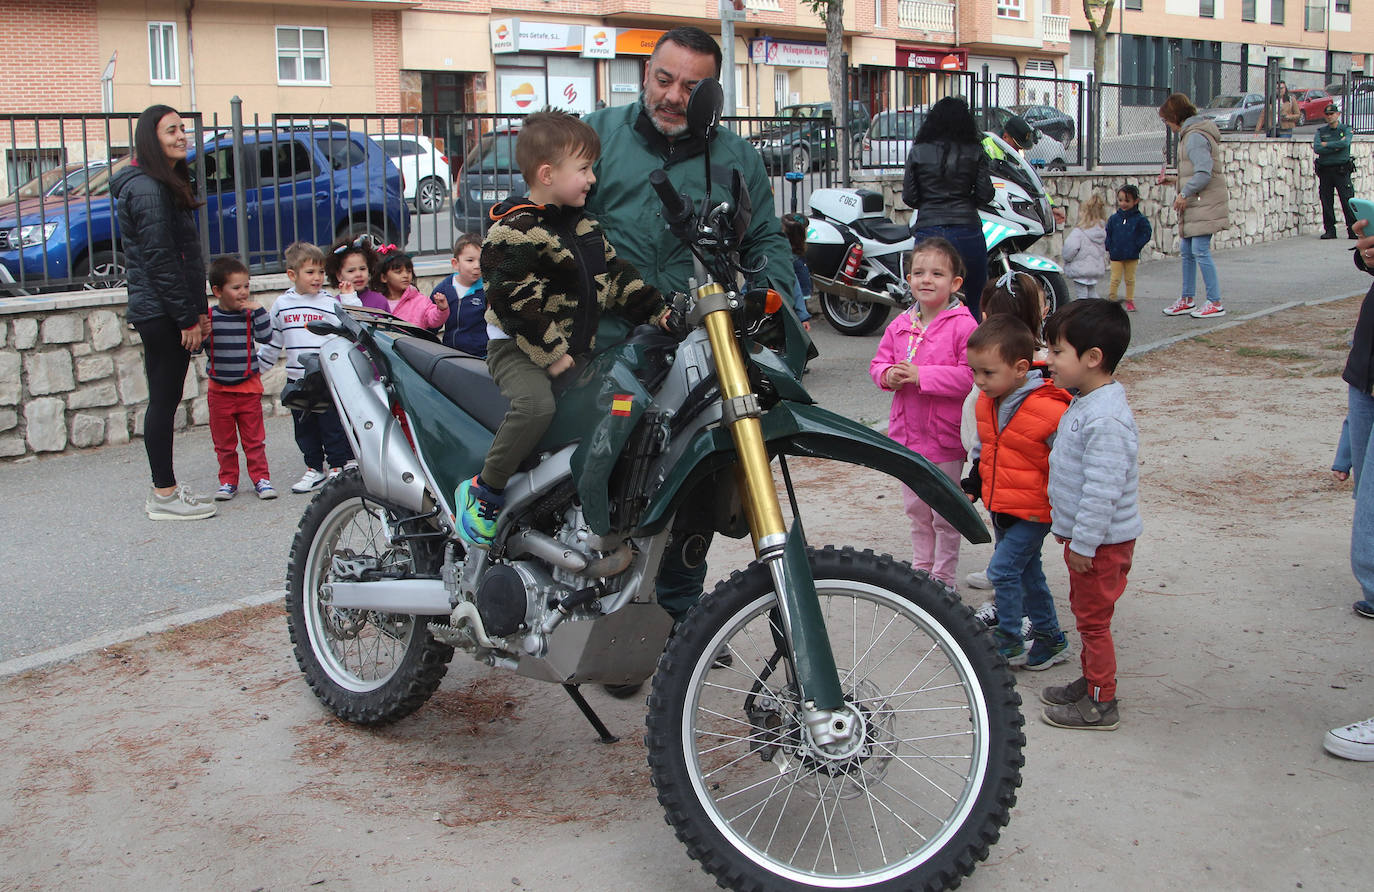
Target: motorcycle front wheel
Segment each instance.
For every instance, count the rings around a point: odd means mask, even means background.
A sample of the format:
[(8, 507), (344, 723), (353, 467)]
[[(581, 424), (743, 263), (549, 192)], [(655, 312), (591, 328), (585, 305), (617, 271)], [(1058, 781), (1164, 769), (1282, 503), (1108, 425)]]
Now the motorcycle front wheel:
[(757, 564), (732, 575), (694, 608), (662, 656), (649, 701), (647, 744), (652, 779), (670, 823), (693, 857), (725, 887), (736, 890), (900, 890), (953, 888), (984, 858), (1008, 819), (1020, 778), (1023, 720), (1011, 673), (997, 654), (989, 632), (949, 589), (891, 557), (828, 547), (809, 555), (848, 714), (860, 730), (840, 747), (817, 745), (801, 719), (801, 706), (768, 568)]
[(323, 704), (342, 719), (365, 726), (392, 723), (419, 708), (439, 686), (454, 649), (433, 638), (423, 617), (332, 607), (321, 586), (339, 578), (340, 568), (366, 566), (381, 574), (413, 575), (421, 570), (435, 573), (435, 555), (420, 553), (406, 540), (390, 537), (387, 530), (396, 528), (397, 517), (369, 497), (357, 470), (348, 470), (329, 481), (315, 496), (302, 517), (292, 545), (288, 566), (286, 604), (293, 651), (310, 687)]

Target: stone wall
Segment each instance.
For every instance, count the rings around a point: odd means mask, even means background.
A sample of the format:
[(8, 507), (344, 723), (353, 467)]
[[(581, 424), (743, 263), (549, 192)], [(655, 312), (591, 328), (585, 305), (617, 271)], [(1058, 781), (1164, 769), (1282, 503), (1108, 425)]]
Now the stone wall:
[[(1232, 226), (1214, 236), (1212, 244), (1214, 250), (1304, 235), (1320, 234), (1321, 218), (1311, 143), (1308, 139), (1228, 138), (1222, 142), (1224, 168), (1228, 177), (1228, 195)], [(1177, 214), (1171, 209), (1176, 187), (1155, 185), (1158, 168), (1104, 168), (1092, 172), (1043, 173), (1042, 178), (1054, 202), (1065, 207), (1069, 228), (1074, 225), (1080, 204), (1096, 191), (1108, 202), (1109, 212), (1115, 209), (1115, 190), (1121, 185), (1133, 182), (1141, 192), (1141, 209), (1151, 221), (1155, 237), (1142, 254), (1143, 261), (1178, 252)], [(856, 185), (884, 192), (885, 205), (895, 220), (906, 223), (912, 211), (901, 200), (901, 174), (895, 172), (881, 176), (856, 178)], [(1357, 137), (1352, 152), (1358, 169), (1353, 180), (1355, 196), (1374, 196), (1374, 138)], [(1061, 232), (1037, 243), (1031, 251), (1058, 259), (1063, 236)], [(1344, 222), (1337, 208), (1338, 232), (1344, 237)]]
[[(148, 394), (139, 335), (126, 324), (126, 293), (121, 289), (0, 299), (0, 458), (15, 458), (126, 442), (142, 432)], [(174, 423), (177, 430), (208, 423), (206, 358), (194, 356)], [(264, 376), (264, 413), (268, 416), (285, 413), (276, 397), (285, 382), (284, 360)], [(285, 287), (285, 276), (263, 276), (254, 278), (255, 297), (268, 308)], [(429, 277), (416, 283), (427, 293), (439, 277)], [(439, 271), (424, 268), (435, 264), (420, 264), (419, 274)]]

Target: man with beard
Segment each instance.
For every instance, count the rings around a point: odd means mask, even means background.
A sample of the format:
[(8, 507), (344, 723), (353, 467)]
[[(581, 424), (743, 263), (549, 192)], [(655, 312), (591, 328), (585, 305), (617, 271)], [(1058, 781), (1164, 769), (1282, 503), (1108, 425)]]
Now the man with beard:
[[(658, 41), (646, 67), (642, 92), (637, 102), (593, 112), (584, 119), (600, 135), (602, 152), (594, 168), (597, 182), (586, 203), (586, 211), (598, 220), (618, 255), (636, 267), (647, 282), (666, 295), (685, 290), (693, 269), (691, 253), (665, 227), (660, 200), (647, 180), (652, 170), (665, 169), (673, 188), (698, 202), (705, 192), (704, 138), (687, 132), (685, 111), (692, 89), (701, 79), (720, 76), (722, 52), (710, 34), (692, 26), (667, 30)], [(717, 127), (710, 143), (712, 202), (728, 199), (732, 171), (739, 170), (753, 203), (753, 220), (740, 248), (744, 268), (761, 269), (750, 284), (771, 287), (783, 296), (784, 307), (791, 304), (796, 282), (789, 245), (782, 234), (774, 207), (774, 195), (760, 155), (747, 141), (724, 127)], [(694, 518), (686, 507), (680, 515), (656, 584), (659, 603), (679, 622), (701, 594), (707, 570), (704, 560), (712, 535), (709, 509)]]

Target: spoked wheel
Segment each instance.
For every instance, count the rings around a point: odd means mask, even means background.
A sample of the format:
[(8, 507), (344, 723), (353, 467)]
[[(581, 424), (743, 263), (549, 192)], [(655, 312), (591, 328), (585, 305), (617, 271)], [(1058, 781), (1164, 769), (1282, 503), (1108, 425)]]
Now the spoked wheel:
[(669, 821), (694, 858), (725, 887), (736, 890), (823, 889), (907, 890), (952, 888), (983, 859), (1007, 822), (1020, 777), (1023, 720), (1010, 671), (997, 655), (990, 633), (948, 589), (889, 557), (830, 548), (809, 554), (844, 697), (844, 713), (856, 731), (841, 743), (819, 741), (801, 720), (801, 707), (768, 570), (759, 564), (729, 577), (693, 610), (662, 657), (649, 702), (647, 739), (652, 778)]
[(841, 334), (853, 336), (866, 335), (878, 330), (887, 319), (891, 308), (884, 304), (850, 300), (831, 293), (821, 292), (819, 301), (822, 312), (829, 323)]
[(415, 554), (404, 539), (394, 544), (387, 535), (395, 521), (381, 504), (368, 498), (358, 472), (350, 469), (329, 482), (314, 498), (299, 524), (289, 557), (287, 600), (289, 630), (298, 662), (316, 696), (341, 719), (361, 724), (384, 724), (404, 717), (422, 705), (439, 685), (454, 650), (434, 639), (425, 624), (428, 618), (331, 607), (321, 587), (327, 582), (393, 575), (413, 575), (434, 558)]

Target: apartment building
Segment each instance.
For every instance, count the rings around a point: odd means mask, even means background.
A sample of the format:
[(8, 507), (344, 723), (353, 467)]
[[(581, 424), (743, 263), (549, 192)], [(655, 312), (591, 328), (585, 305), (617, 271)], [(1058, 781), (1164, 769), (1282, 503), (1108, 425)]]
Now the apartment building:
[[(1270, 59), (1277, 59), (1285, 77), (1299, 88), (1319, 87), (1348, 73), (1374, 74), (1367, 52), (1374, 44), (1374, 12), (1349, 0), (1117, 0), (1105, 50), (1104, 82), (1166, 88), (1181, 87), (1203, 103), (1218, 92), (1263, 89), (1262, 69)], [(1071, 9), (1071, 70), (1080, 75), (1092, 69), (1093, 42), (1081, 4)], [(1185, 64), (1188, 83), (1177, 83), (1175, 69), (1180, 62)]]

